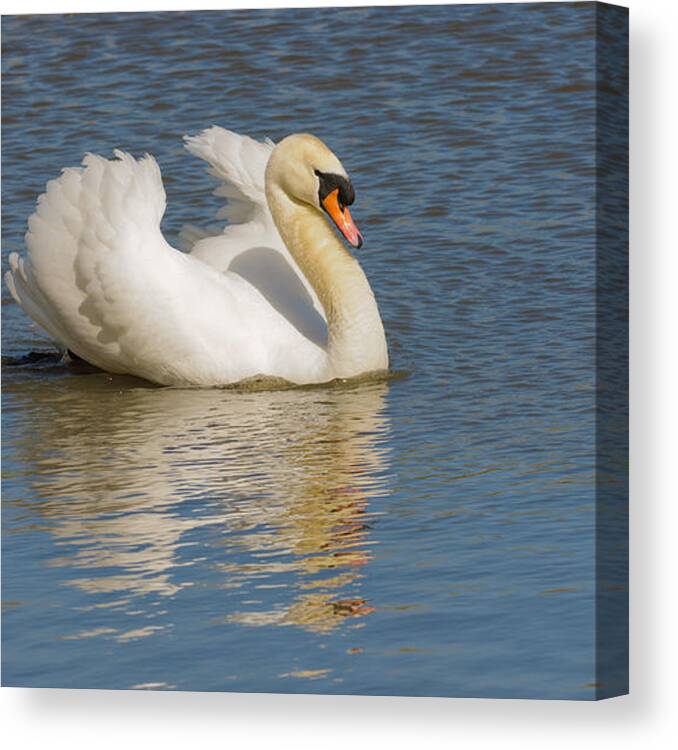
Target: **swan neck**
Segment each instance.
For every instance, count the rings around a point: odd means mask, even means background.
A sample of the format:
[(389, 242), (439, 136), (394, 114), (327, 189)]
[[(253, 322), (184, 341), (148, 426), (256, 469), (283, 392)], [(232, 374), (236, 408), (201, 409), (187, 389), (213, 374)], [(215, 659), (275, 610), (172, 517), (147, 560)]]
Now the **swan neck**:
[(328, 329), (327, 355), (332, 377), (350, 377), (370, 371), (388, 369), (388, 360), (384, 330), (373, 293), (362, 268), (333, 231), (322, 213), (311, 206), (294, 201), (280, 188), (267, 185), (267, 196), (273, 219), (282, 238), (297, 264), (315, 291), (324, 310)]

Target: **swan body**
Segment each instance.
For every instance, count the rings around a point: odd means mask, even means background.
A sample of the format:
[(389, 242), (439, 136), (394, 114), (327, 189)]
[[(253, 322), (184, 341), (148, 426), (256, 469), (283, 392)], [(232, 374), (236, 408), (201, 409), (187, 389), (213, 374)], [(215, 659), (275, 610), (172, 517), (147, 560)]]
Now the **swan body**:
[(210, 163), (210, 172), (222, 181), (216, 193), (229, 200), (218, 216), (230, 221), (223, 231), (211, 232), (187, 226), (181, 235), (191, 248), (187, 254), (169, 246), (159, 227), (165, 208), (165, 195), (157, 162), (148, 154), (140, 160), (117, 150), (112, 161), (88, 153), (81, 168), (66, 168), (60, 177), (49, 182), (28, 223), (26, 258), (11, 253), (6, 282), (17, 303), (53, 340), (104, 371), (134, 375), (162, 385), (224, 385), (258, 377), (280, 378), (296, 384), (318, 383), (388, 369), (388, 356), (384, 332), (374, 296), (361, 267), (328, 223), (324, 209), (351, 244), (358, 246), (363, 242), (347, 208), (354, 195), (344, 168), (334, 154), (316, 137), (297, 133), (273, 146), (214, 126), (199, 135), (185, 138), (188, 151)]

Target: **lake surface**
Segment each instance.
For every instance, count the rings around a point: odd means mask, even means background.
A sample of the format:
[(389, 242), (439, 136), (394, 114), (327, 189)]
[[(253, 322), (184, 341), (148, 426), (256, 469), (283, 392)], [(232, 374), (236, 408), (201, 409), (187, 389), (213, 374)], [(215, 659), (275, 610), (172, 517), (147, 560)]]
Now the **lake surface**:
[(262, 139), (305, 130), (322, 137), (345, 163), (357, 191), (353, 214), (366, 239), (359, 256), (380, 304), (396, 377), (378, 382), (259, 392), (162, 388), (28, 354), (52, 349), (3, 289), (3, 683), (20, 686), (561, 698), (595, 698), (595, 519), (594, 6), (509, 5), (13, 17), (3, 17), (3, 270), (8, 252), (22, 249), (27, 219), (45, 182), (92, 151), (108, 155), (115, 148), (156, 155), (169, 198), (163, 229), (174, 245), (182, 224), (207, 222), (220, 203), (201, 164), (182, 149), (181, 137), (215, 123)]

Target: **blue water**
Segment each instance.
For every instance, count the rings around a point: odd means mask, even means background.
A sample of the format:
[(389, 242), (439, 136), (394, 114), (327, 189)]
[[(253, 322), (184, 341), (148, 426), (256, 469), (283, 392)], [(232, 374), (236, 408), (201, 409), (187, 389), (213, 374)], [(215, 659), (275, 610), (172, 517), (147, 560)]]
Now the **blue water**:
[(107, 154), (117, 147), (158, 157), (169, 199), (163, 229), (173, 244), (184, 222), (203, 223), (219, 205), (203, 167), (182, 149), (181, 136), (215, 123), (262, 139), (305, 130), (319, 135), (342, 158), (357, 191), (354, 216), (366, 239), (359, 256), (379, 300), (396, 377), (384, 382), (270, 392), (165, 389), (26, 354), (51, 348), (3, 290), (3, 610), (3, 684), (31, 686), (593, 699), (595, 695), (595, 515), (594, 10), (592, 4), (558, 4), (7, 17), (3, 18), (2, 257), (21, 248), (27, 218), (46, 181), (90, 151)]

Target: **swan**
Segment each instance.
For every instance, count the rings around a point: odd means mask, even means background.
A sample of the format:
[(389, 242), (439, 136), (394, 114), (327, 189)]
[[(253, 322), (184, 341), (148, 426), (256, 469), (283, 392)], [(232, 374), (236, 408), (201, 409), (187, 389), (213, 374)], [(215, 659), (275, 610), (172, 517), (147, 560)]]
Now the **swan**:
[(384, 330), (374, 295), (362, 268), (328, 222), (329, 218), (352, 249), (362, 246), (362, 237), (349, 212), (355, 192), (342, 163), (320, 139), (310, 134), (291, 134), (274, 145), (215, 126), (184, 139), (187, 151), (209, 163), (209, 171), (222, 182), (215, 192), (228, 201), (217, 217), (229, 219), (226, 227), (217, 231), (188, 226), (180, 234), (189, 252), (173, 249), (159, 228), (167, 203), (158, 164), (150, 154), (138, 159), (117, 149), (112, 160), (87, 153), (81, 167), (64, 169), (59, 177), (48, 182), (28, 223), (26, 238), (27, 258), (12, 252), (5, 280), (12, 295), (25, 312), (59, 345), (106, 372), (137, 376), (161, 385), (220, 386), (258, 378), (276, 378), (298, 385), (320, 383), (388, 370), (388, 353)]

